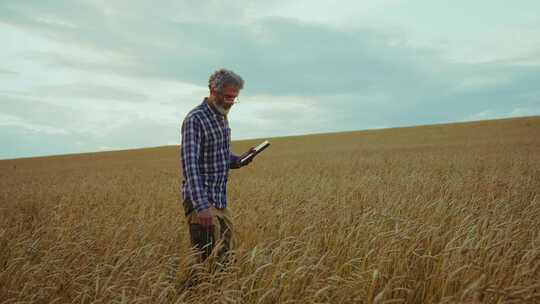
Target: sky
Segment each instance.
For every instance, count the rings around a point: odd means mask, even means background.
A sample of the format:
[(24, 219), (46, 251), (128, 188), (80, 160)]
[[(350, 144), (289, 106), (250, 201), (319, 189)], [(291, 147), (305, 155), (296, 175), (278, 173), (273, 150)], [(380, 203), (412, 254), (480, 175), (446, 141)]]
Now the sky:
[(245, 86), (229, 115), (233, 140), (382, 128), (540, 115), (540, 1), (427, 1), (375, 0), (371, 1), (173, 0), (151, 1), (129, 0), (0, 0), (0, 159), (138, 148), (180, 144), (180, 125), (186, 114), (208, 95), (208, 77), (219, 68), (229, 68), (244, 78)]

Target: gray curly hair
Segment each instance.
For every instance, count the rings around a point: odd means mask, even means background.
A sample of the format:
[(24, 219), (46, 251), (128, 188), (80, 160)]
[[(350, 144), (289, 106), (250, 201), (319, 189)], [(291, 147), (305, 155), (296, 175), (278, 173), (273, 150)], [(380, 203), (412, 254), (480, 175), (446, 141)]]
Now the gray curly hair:
[(221, 93), (226, 85), (230, 85), (240, 88), (238, 89), (243, 89), (244, 84), (244, 80), (238, 75), (232, 71), (223, 68), (216, 71), (210, 76), (208, 84), (209, 89), (214, 90)]

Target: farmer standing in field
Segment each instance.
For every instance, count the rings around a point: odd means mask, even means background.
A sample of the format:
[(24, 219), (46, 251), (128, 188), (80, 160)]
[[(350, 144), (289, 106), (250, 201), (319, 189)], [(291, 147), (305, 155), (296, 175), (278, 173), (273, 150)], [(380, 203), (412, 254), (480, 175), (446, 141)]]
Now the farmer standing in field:
[(182, 167), (184, 179), (182, 185), (183, 204), (191, 239), (192, 246), (201, 252), (199, 260), (204, 261), (212, 254), (216, 255), (221, 262), (225, 261), (227, 252), (234, 248), (233, 239), (233, 229), (230, 215), (227, 206), (226, 187), (229, 169), (236, 169), (248, 164), (251, 160), (244, 162), (239, 161), (252, 150), (241, 156), (234, 155), (230, 150), (231, 136), (227, 116), (244, 84), (243, 78), (228, 69), (220, 69), (212, 74), (209, 79), (209, 96), (204, 98), (203, 102), (188, 113), (183, 122), (181, 130), (181, 151)]

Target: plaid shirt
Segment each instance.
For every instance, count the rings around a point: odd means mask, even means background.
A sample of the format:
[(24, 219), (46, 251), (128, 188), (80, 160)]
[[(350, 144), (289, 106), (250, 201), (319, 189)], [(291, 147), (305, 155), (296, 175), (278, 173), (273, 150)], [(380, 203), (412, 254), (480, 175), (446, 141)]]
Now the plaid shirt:
[(185, 200), (190, 199), (197, 213), (209, 207), (211, 202), (217, 209), (223, 209), (227, 206), (226, 185), (228, 178), (228, 170), (238, 168), (239, 158), (230, 152), (230, 130), (227, 117), (212, 109), (206, 97), (201, 104), (188, 113), (182, 124), (181, 134), (182, 138), (181, 145), (181, 155), (184, 180), (182, 184), (182, 195)]

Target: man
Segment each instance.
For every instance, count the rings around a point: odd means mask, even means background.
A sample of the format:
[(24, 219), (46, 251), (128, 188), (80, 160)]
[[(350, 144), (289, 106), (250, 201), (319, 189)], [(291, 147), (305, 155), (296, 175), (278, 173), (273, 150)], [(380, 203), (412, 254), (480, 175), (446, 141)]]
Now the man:
[(181, 148), (182, 167), (184, 179), (182, 186), (182, 194), (184, 201), (184, 208), (190, 234), (192, 246), (202, 251), (198, 261), (203, 261), (215, 253), (222, 263), (226, 257), (227, 252), (234, 248), (233, 239), (233, 227), (227, 207), (226, 187), (229, 169), (236, 169), (248, 164), (251, 160), (244, 163), (240, 162), (241, 158), (252, 150), (239, 157), (230, 152), (230, 131), (227, 116), (244, 84), (243, 78), (228, 69), (220, 69), (210, 76), (208, 85), (210, 93), (208, 97), (204, 98), (203, 102), (188, 113), (183, 122), (181, 131), (182, 135)]

